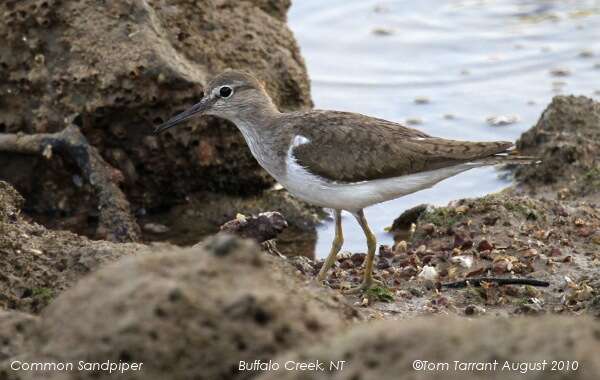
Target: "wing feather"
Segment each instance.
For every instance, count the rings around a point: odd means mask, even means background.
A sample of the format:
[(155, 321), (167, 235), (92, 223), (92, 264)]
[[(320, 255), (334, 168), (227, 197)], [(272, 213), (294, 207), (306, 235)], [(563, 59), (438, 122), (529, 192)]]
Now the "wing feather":
[[(311, 111), (293, 120), (302, 120), (303, 125), (293, 125), (296, 134), (305, 137), (307, 142), (293, 147), (291, 152), (294, 159), (309, 171), (326, 179), (338, 182), (354, 182), (395, 177), (451, 166), (480, 159), (504, 152), (513, 144), (505, 141), (489, 142), (467, 142), (437, 138), (399, 124), (358, 114), (332, 111)], [(312, 126), (306, 129), (307, 124)]]

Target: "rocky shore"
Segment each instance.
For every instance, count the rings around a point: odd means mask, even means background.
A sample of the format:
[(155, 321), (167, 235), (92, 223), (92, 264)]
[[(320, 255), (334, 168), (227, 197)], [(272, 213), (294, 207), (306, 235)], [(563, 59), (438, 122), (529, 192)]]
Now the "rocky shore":
[[(390, 221), (396, 244), (378, 248), (375, 276), (386, 284), (363, 295), (344, 295), (340, 290), (360, 282), (364, 253), (341, 254), (324, 287), (314, 282), (321, 263), (301, 255), (312, 249), (321, 210), (300, 203), (274, 184), (250, 156), (240, 135), (227, 123), (213, 119), (197, 120), (162, 138), (151, 136), (151, 127), (199, 99), (209, 77), (226, 67), (247, 68), (269, 84), (268, 90), (283, 110), (310, 107), (309, 85), (302, 58), (285, 21), (289, 1), (114, 1), (99, 5), (93, 1), (26, 0), (1, 3), (0, 90), (3, 95), (0, 105), (0, 227), (0, 379), (96, 379), (100, 378), (179, 379), (305, 379), (480, 378), (483, 370), (434, 370), (414, 367), (416, 360), (453, 365), (527, 362), (542, 369), (508, 369), (524, 378), (596, 379), (600, 369), (595, 358), (600, 347), (600, 135), (600, 104), (584, 97), (557, 96), (517, 145), (521, 154), (538, 157), (539, 163), (514, 168), (515, 185), (503, 192), (476, 199), (460, 199), (444, 207), (419, 206)], [(83, 150), (28, 145), (23, 151), (23, 136), (61, 133), (67, 126), (82, 133), (75, 146)], [(80, 362), (128, 364), (127, 374), (92, 368), (78, 371), (25, 370), (30, 363), (76, 364)], [(109, 222), (123, 217), (137, 226), (125, 234)], [(119, 203), (98, 189), (97, 173), (109, 184)], [(552, 361), (577, 362), (578, 368), (553, 370)], [(343, 369), (321, 371), (313, 362), (344, 364)], [(485, 371), (486, 378), (508, 378), (507, 371)], [(264, 371), (264, 365), (280, 364), (281, 370)], [(287, 371), (287, 362), (306, 367)]]
[[(509, 363), (529, 354), (530, 361), (559, 360), (564, 347), (569, 346), (569, 357), (583, 366), (569, 378), (593, 379), (598, 370), (591, 353), (600, 347), (600, 337), (594, 317), (600, 316), (599, 248), (600, 214), (597, 204), (599, 188), (594, 186), (598, 169), (596, 144), (600, 133), (600, 105), (582, 97), (557, 97), (519, 144), (524, 153), (538, 155), (542, 163), (516, 171), (516, 186), (502, 192), (477, 199), (460, 200), (440, 209), (426, 206), (402, 216), (396, 223), (397, 243), (392, 247), (380, 246), (376, 274), (388, 286), (360, 297), (343, 295), (336, 289), (359, 282), (363, 253), (340, 257), (327, 287), (316, 286), (313, 278), (321, 263), (302, 257), (278, 257), (250, 242), (222, 232), (187, 250), (164, 243), (149, 244), (97, 242), (68, 232), (56, 232), (26, 220), (20, 211), (23, 199), (9, 184), (0, 183), (0, 220), (2, 263), (0, 334), (3, 338), (1, 378), (65, 378), (63, 373), (12, 371), (9, 366), (15, 359), (58, 363), (87, 360), (134, 363), (145, 362), (145, 371), (128, 373), (128, 377), (185, 379), (202, 371), (209, 379), (253, 378), (262, 374), (260, 370), (239, 371), (238, 363), (256, 360), (280, 362), (318, 360), (328, 362), (345, 359), (348, 365), (339, 378), (388, 378), (389, 374), (410, 373), (413, 359), (425, 357), (434, 362), (470, 360), (484, 362), (500, 357)], [(261, 378), (328, 378), (328, 372), (266, 371)], [(549, 287), (495, 283), (494, 278), (527, 278), (549, 283)], [(552, 160), (564, 145), (572, 148), (568, 171)], [(107, 378), (106, 372), (70, 372), (66, 378)], [(266, 239), (285, 228), (279, 217), (268, 214), (260, 221), (277, 223)], [(240, 219), (225, 226), (231, 232), (239, 231)], [(524, 378), (538, 378), (539, 372), (531, 372)], [(401, 226), (413, 225), (405, 232)], [(523, 315), (537, 316), (526, 320)]]

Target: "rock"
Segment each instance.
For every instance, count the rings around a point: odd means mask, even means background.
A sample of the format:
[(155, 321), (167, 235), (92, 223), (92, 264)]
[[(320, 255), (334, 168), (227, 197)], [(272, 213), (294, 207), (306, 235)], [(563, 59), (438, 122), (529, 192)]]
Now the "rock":
[(405, 120), (406, 124), (413, 126), (423, 125), (424, 121), (422, 118), (418, 117), (412, 117), (414, 118), (409, 118)]
[(170, 229), (166, 226), (162, 224), (156, 223), (146, 223), (143, 227), (144, 231), (155, 234), (162, 234), (167, 233)]
[(421, 227), (424, 233), (429, 236), (433, 235), (435, 233), (436, 229), (435, 225), (432, 223), (426, 223)]
[(361, 266), (364, 261), (366, 257), (366, 254), (362, 253), (354, 253), (350, 256), (350, 260), (354, 263), (355, 266)]
[[(516, 177), (533, 192), (540, 193), (550, 190), (553, 194), (564, 188), (570, 189), (566, 196), (576, 198), (598, 194), (600, 187), (600, 171), (597, 165), (597, 153), (600, 149), (600, 103), (582, 96), (556, 96), (542, 114), (536, 125), (521, 136), (517, 143), (518, 150), (523, 154), (539, 157), (540, 163), (536, 165), (522, 165), (517, 168)], [(573, 182), (574, 177), (579, 180)]]
[(557, 257), (562, 256), (562, 252), (559, 247), (554, 247), (550, 249), (549, 256), (552, 257)]
[(453, 248), (458, 248), (466, 250), (466, 249), (470, 249), (473, 245), (474, 244), (472, 239), (466, 234), (461, 232), (456, 232), (455, 236), (454, 234), (454, 239)]
[[(134, 208), (154, 209), (170, 205), (192, 192), (202, 190), (233, 193), (256, 194), (274, 183), (251, 156), (239, 132), (229, 123), (212, 118), (198, 118), (173, 131), (157, 138), (152, 137), (152, 127), (199, 100), (208, 81), (215, 75), (228, 68), (251, 71), (264, 82), (270, 95), (282, 110), (304, 109), (311, 106), (307, 73), (296, 42), (285, 21), (290, 1), (254, 0), (213, 0), (156, 2), (115, 0), (98, 7), (96, 0), (68, 1), (46, 0), (0, 1), (0, 68), (7, 74), (0, 77), (1, 92), (10, 91), (0, 104), (0, 132), (54, 132), (64, 128), (66, 117), (75, 121), (86, 137), (110, 163), (126, 175), (124, 189)], [(72, 185), (72, 168), (57, 155), (50, 159), (0, 153), (0, 178), (8, 179), (30, 202), (29, 209), (41, 217), (57, 209), (62, 203), (61, 214), (55, 213), (48, 223), (58, 223), (59, 215), (81, 215), (81, 221), (97, 214), (95, 198), (88, 183), (79, 188)], [(79, 232), (81, 222), (66, 226)]]
[[(266, 210), (273, 210), (285, 216), (288, 227), (279, 238), (281, 244), (285, 234), (294, 233), (303, 235), (303, 240), (307, 240), (312, 236), (316, 241), (316, 226), (325, 215), (320, 209), (300, 201), (292, 196), (286, 191), (268, 191), (258, 196), (242, 197), (204, 192), (195, 194), (189, 197), (186, 203), (171, 208), (166, 213), (152, 216), (151, 221), (158, 220), (170, 228), (169, 241), (179, 245), (193, 245), (204, 236), (219, 232), (220, 226), (235, 218), (237, 214), (250, 215), (257, 215)], [(156, 238), (151, 235), (147, 238)], [(289, 252), (295, 254), (299, 252)]]
[(276, 238), (288, 225), (283, 216), (278, 212), (265, 212), (254, 216), (246, 217), (240, 214), (236, 219), (227, 222), (220, 227), (220, 231), (231, 233), (243, 238), (248, 238), (254, 240), (259, 243)]
[(105, 263), (126, 255), (130, 255), (142, 251), (145, 247), (140, 244), (119, 244), (103, 241), (94, 241), (63, 231), (50, 231), (39, 225), (26, 222), (19, 213), (24, 199), (6, 182), (0, 181), (0, 250), (2, 257), (0, 261), (0, 308), (13, 309), (30, 312), (39, 312), (54, 298), (77, 280)]
[(372, 31), (373, 34), (379, 36), (388, 36), (394, 34), (395, 32), (394, 30), (390, 28), (378, 27), (376, 29), (375, 27)]
[[(223, 379), (249, 378), (253, 373), (236, 371), (240, 359), (251, 362), (259, 358), (267, 360), (276, 354), (303, 344), (312, 345), (341, 327), (342, 321), (338, 306), (331, 306), (332, 299), (316, 301), (317, 294), (331, 294), (317, 288), (308, 292), (301, 279), (286, 261), (263, 254), (253, 242), (222, 234), (206, 241), (202, 247), (190, 249), (170, 249), (126, 258), (85, 278), (75, 287), (61, 295), (43, 314), (32, 343), (32, 350), (23, 356), (24, 360), (43, 360), (72, 361), (83, 360), (144, 363), (144, 371), (127, 373), (129, 379), (188, 379), (192, 378)], [(55, 373), (53, 378), (72, 379), (113, 378), (107, 373), (77, 372), (71, 373)], [(40, 378), (47, 378), (45, 373), (35, 373)]]
[(471, 304), (466, 307), (464, 311), (465, 315), (470, 316), (477, 316), (485, 314), (486, 312), (485, 308), (482, 307), (478, 305), (475, 305)]
[(394, 251), (393, 251), (396, 256), (401, 254), (407, 252), (408, 246), (406, 241), (404, 240), (399, 241), (394, 247)]
[(380, 270), (386, 269), (390, 267), (390, 263), (388, 259), (383, 257), (380, 257), (377, 259), (376, 268)]
[(480, 241), (477, 246), (477, 249), (479, 252), (484, 251), (490, 251), (495, 248), (494, 247), (492, 243), (485, 239), (484, 239)]
[(410, 228), (413, 223), (416, 223), (420, 216), (426, 211), (428, 206), (424, 204), (419, 205), (404, 211), (399, 217), (394, 220), (390, 229), (391, 232), (406, 230)]
[(26, 344), (26, 338), (39, 319), (29, 314), (10, 310), (0, 310), (0, 363), (8, 359), (16, 356), (24, 352)]
[(287, 258), (288, 262), (294, 266), (298, 270), (303, 274), (312, 275), (314, 272), (314, 262), (308, 258), (304, 256), (291, 256)]
[(534, 315), (544, 314), (545, 312), (542, 306), (539, 302), (528, 300), (528, 302), (524, 303), (521, 304), (516, 307), (514, 311), (515, 314)]
[(503, 259), (499, 259), (501, 260), (494, 261), (492, 265), (492, 271), (497, 274), (504, 274), (511, 271), (513, 266), (511, 262), (509, 260)]
[(473, 263), (473, 257), (464, 255), (461, 255), (457, 256), (451, 257), (450, 261), (457, 264), (466, 269), (470, 269), (472, 267)]
[(380, 257), (384, 257), (390, 259), (394, 257), (395, 256), (394, 252), (390, 246), (386, 245), (380, 245), (379, 248), (378, 253)]
[[(570, 361), (578, 361), (578, 371), (562, 372), (555, 377), (585, 380), (596, 379), (600, 369), (596, 354), (600, 348), (600, 336), (597, 322), (590, 318), (544, 316), (537, 318), (522, 318), (500, 319), (480, 318), (467, 322), (460, 318), (429, 317), (413, 319), (410, 324), (403, 320), (378, 321), (369, 326), (359, 325), (321, 344), (278, 357), (275, 361), (282, 364), (288, 361), (319, 361), (323, 363), (337, 362), (345, 359), (343, 370), (333, 371), (269, 371), (260, 376), (259, 380), (272, 380), (309, 379), (322, 380), (334, 378), (338, 380), (363, 379), (391, 380), (400, 378), (455, 379), (504, 379), (517, 376), (521, 379), (540, 379), (554, 376), (550, 366), (553, 361), (563, 361), (567, 346)], [(506, 364), (525, 363), (547, 363), (544, 370), (532, 370), (519, 374), (519, 368), (500, 370)], [(467, 370), (466, 363), (493, 363), (498, 361), (496, 370)], [(448, 369), (429, 369), (427, 362), (434, 366), (438, 363), (448, 363)], [(455, 360), (462, 364), (464, 369), (454, 368)]]
[(519, 122), (520, 118), (516, 115), (499, 115), (497, 116), (491, 116), (486, 119), (486, 121), (489, 125), (494, 126), (504, 126), (514, 124)]
[(4, 181), (0, 181), (0, 221), (5, 222), (11, 222), (16, 221), (19, 214), (24, 203), (24, 199), (11, 185)]
[(564, 77), (569, 76), (571, 75), (571, 71), (569, 69), (565, 68), (554, 68), (556, 69), (552, 69), (550, 72), (551, 75), (557, 77)]
[(439, 273), (435, 267), (431, 266), (425, 265), (422, 269), (418, 276), (420, 278), (426, 281), (436, 281), (439, 277)]
[(355, 267), (354, 263), (350, 260), (348, 259), (344, 259), (342, 260), (338, 260), (339, 266), (339, 268), (344, 269), (350, 269)]

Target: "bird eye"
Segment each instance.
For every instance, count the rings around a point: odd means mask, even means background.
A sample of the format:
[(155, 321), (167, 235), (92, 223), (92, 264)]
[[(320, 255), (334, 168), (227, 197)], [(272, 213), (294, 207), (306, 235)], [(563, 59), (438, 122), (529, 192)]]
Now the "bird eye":
[(227, 86), (223, 86), (219, 89), (219, 93), (220, 97), (225, 98), (226, 98), (230, 97), (233, 93), (233, 89), (231, 87)]

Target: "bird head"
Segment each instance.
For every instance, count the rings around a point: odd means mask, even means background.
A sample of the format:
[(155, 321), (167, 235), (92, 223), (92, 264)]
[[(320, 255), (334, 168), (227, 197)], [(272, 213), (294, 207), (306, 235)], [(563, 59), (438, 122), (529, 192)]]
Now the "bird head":
[(209, 83), (202, 99), (187, 110), (177, 115), (155, 128), (154, 133), (157, 134), (169, 129), (186, 120), (201, 115), (210, 115), (220, 117), (236, 123), (254, 115), (263, 109), (278, 112), (271, 99), (260, 82), (252, 75), (240, 71), (230, 70), (218, 75)]

